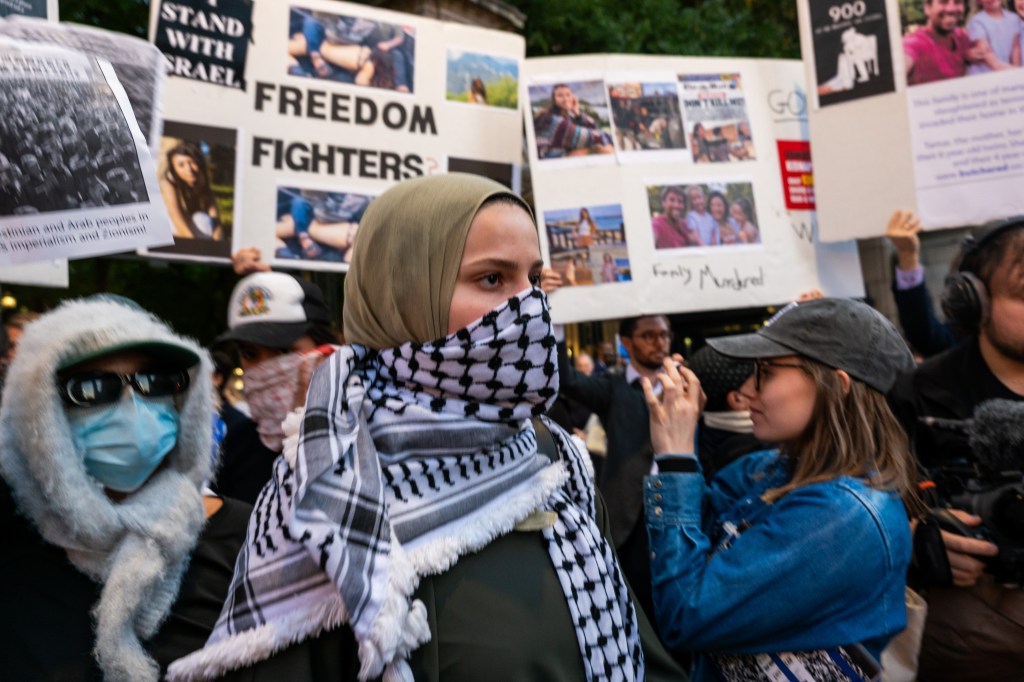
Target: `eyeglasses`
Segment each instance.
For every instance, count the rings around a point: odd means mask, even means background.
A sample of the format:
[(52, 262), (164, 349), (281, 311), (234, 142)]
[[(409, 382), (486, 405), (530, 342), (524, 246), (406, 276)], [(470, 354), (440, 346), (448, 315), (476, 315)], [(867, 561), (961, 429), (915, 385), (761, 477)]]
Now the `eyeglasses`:
[(765, 379), (766, 368), (796, 368), (806, 370), (806, 366), (800, 363), (793, 363), (773, 362), (765, 360), (755, 360), (755, 389), (759, 392)]
[(674, 334), (670, 331), (655, 331), (650, 330), (634, 334), (632, 338), (638, 338), (647, 343), (653, 343), (657, 341), (665, 341), (670, 343), (674, 337)]
[(120, 399), (124, 387), (130, 385), (138, 395), (151, 398), (171, 396), (181, 394), (188, 388), (190, 381), (188, 373), (184, 371), (172, 372), (138, 372), (128, 375), (120, 375), (112, 372), (91, 371), (58, 378), (58, 388), (62, 397), (69, 404), (80, 407), (89, 407), (103, 405), (115, 402)]

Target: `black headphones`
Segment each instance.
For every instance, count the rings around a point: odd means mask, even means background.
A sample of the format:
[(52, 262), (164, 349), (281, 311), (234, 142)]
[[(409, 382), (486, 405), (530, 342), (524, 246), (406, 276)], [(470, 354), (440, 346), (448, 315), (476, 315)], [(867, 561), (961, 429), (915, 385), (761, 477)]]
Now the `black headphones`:
[(1013, 229), (1024, 227), (1024, 215), (1010, 218), (989, 222), (973, 231), (963, 241), (960, 248), (957, 271), (947, 275), (941, 299), (941, 307), (948, 321), (955, 326), (971, 331), (976, 330), (989, 316), (989, 295), (985, 285), (978, 276), (975, 255), (1001, 235)]

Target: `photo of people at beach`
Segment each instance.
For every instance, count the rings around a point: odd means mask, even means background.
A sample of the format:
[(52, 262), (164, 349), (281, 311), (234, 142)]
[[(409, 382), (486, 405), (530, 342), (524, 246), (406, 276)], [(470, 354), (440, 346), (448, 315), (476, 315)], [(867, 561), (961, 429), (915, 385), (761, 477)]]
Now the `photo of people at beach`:
[(703, 184), (678, 184), (650, 185), (646, 188), (651, 219), (651, 226), (656, 249), (660, 250), (752, 244), (760, 244), (762, 240), (754, 205), (752, 183), (716, 183), (710, 182)]
[(622, 206), (617, 204), (565, 208), (544, 212), (544, 219), (553, 269), (560, 273), (566, 286), (583, 286), (631, 281), (630, 261), (625, 236)]
[(566, 158), (614, 153), (605, 85), (602, 79), (541, 85), (530, 85), (529, 90), (533, 125), (537, 148), (537, 155), (540, 160)]
[(410, 93), (414, 91), (415, 31), (414, 27), (389, 24), (366, 18), (313, 10), (298, 6), (291, 6), (289, 12), (287, 73), (293, 76), (306, 77)]

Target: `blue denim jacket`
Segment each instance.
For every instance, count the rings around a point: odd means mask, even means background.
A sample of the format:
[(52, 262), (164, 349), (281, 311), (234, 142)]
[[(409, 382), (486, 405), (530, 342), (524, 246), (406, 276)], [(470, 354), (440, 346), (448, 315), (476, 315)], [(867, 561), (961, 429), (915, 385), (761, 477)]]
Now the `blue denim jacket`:
[[(741, 654), (812, 650), (860, 643), (877, 658), (891, 637), (906, 627), (904, 579), (911, 554), (911, 538), (906, 511), (897, 493), (874, 490), (855, 478), (844, 477), (799, 488), (770, 505), (760, 498), (765, 491), (789, 481), (788, 461), (775, 450), (751, 454), (727, 466), (707, 485), (699, 473), (665, 473), (645, 478), (645, 515), (651, 551), (652, 583), (656, 614), (663, 640), (670, 649)], [(695, 656), (694, 680), (714, 679), (703, 656)]]

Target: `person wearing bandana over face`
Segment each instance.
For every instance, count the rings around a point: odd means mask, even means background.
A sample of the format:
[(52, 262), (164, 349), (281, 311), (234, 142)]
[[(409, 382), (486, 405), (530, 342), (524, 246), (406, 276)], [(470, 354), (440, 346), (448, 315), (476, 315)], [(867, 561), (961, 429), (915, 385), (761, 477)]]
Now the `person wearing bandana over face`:
[(228, 308), (229, 330), (216, 339), (216, 346), (233, 344), (244, 372), (243, 390), (252, 418), (229, 430), (223, 441), (221, 463), (213, 489), (222, 495), (253, 503), (270, 477), (273, 463), (282, 450), (283, 435), (282, 422), (288, 413), (303, 404), (309, 379), (315, 366), (332, 351), (337, 339), (329, 327), (330, 313), (321, 291), (315, 284), (280, 272), (256, 272), (241, 279), (233, 289)]
[(65, 303), (26, 327), (8, 375), (7, 390), (0, 415), (0, 534), (5, 540), (0, 567), (0, 656), (5, 680), (91, 680), (155, 682), (169, 661), (201, 647), (212, 629), (230, 582), (234, 559), (243, 542), (250, 505), (202, 495), (202, 483), (211, 475), (211, 395), (209, 359), (197, 344), (178, 335), (128, 299), (100, 296)]
[(344, 335), (348, 343), (329, 357), (313, 376), (302, 418), (285, 420), (285, 449), (252, 515), (248, 542), (239, 557), (232, 591), (206, 648), (172, 664), (169, 679), (419, 681), (501, 679), (555, 681), (684, 679), (635, 608), (603, 526), (603, 507), (593, 491), (586, 456), (561, 428), (541, 416), (558, 395), (555, 342), (545, 295), (540, 288), (542, 265), (536, 227), (527, 204), (498, 183), (473, 175), (450, 174), (405, 181), (373, 200), (364, 217), (345, 287)]

